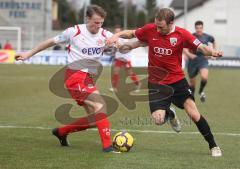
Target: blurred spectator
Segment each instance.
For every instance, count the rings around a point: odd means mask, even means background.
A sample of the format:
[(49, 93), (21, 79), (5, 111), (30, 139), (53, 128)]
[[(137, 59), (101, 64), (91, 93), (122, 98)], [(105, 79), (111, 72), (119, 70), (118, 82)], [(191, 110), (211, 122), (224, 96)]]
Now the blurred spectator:
[(10, 40), (7, 40), (3, 48), (3, 49), (8, 50), (13, 50), (13, 48), (10, 42), (8, 41)]
[(0, 42), (0, 49), (2, 49), (2, 44)]

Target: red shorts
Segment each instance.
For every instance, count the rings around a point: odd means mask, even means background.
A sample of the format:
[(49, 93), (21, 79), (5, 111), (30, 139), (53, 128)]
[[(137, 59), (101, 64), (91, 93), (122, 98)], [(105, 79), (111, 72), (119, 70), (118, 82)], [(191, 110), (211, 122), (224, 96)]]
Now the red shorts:
[(114, 66), (116, 67), (120, 67), (131, 68), (132, 67), (131, 62), (132, 61), (123, 61), (119, 59), (115, 59), (114, 62)]
[(92, 79), (91, 74), (87, 73), (88, 72), (83, 72), (79, 70), (75, 70), (67, 69), (65, 75), (65, 86), (68, 90), (73, 99), (80, 105), (83, 105), (86, 98), (95, 91), (97, 90), (95, 84)]

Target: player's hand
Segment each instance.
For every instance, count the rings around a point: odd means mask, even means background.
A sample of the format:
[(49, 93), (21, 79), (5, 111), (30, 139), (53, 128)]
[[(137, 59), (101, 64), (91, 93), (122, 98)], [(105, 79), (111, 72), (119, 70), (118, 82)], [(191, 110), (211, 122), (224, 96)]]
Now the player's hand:
[(217, 51), (213, 50), (212, 55), (213, 57), (218, 58), (222, 57), (223, 56), (223, 52), (221, 51)]
[(15, 60), (18, 61), (22, 60), (22, 61), (27, 59), (31, 57), (32, 55), (30, 51), (26, 52), (18, 54), (15, 55)]
[(114, 35), (113, 36), (109, 38), (106, 40), (106, 44), (107, 46), (111, 46), (117, 42), (119, 38), (118, 36)]

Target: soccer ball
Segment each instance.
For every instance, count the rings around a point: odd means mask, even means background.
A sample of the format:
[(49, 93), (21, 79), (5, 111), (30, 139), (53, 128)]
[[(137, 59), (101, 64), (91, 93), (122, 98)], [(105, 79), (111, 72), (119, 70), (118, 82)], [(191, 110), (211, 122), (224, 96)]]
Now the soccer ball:
[(121, 152), (127, 152), (131, 149), (133, 145), (133, 140), (134, 142), (133, 138), (129, 133), (125, 131), (120, 131), (122, 132), (119, 132), (114, 136), (113, 141), (113, 147), (117, 150)]

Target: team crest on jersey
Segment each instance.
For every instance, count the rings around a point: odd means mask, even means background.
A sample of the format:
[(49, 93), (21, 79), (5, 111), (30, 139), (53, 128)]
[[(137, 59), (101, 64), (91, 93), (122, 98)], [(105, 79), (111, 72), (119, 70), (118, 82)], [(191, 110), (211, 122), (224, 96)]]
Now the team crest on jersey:
[(173, 37), (174, 38), (170, 38), (170, 43), (173, 47), (174, 46), (177, 44), (177, 38)]
[(104, 45), (104, 41), (102, 39), (98, 39), (97, 42), (98, 47), (99, 46), (103, 46)]

